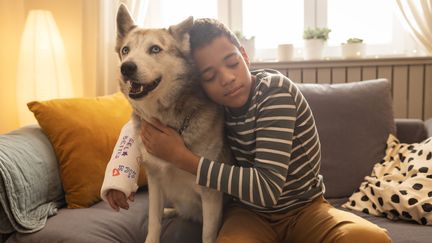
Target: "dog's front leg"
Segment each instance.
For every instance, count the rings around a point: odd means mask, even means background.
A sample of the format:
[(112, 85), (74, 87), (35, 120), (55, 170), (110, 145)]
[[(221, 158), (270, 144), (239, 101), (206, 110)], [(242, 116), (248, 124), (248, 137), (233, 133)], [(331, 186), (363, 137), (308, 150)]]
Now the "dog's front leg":
[(207, 189), (207, 191), (204, 191), (201, 196), (203, 212), (203, 220), (202, 239), (203, 243), (215, 243), (221, 224), (222, 220), (223, 208), (223, 194), (219, 192), (215, 191), (211, 189)]
[(149, 208), (148, 227), (148, 231), (145, 243), (159, 243), (160, 239), (162, 223), (162, 219), (164, 206), (164, 198), (163, 193), (159, 184), (157, 178), (153, 178), (150, 174), (152, 173), (147, 173), (148, 180), (149, 200)]

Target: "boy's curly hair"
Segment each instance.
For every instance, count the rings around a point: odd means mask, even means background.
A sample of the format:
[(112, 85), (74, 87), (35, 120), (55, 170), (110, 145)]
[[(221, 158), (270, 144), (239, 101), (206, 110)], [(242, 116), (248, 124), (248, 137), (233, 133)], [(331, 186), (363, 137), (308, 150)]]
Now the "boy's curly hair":
[(215, 19), (207, 18), (200, 18), (195, 20), (194, 19), (194, 24), (189, 32), (190, 36), (190, 43), (191, 53), (193, 54), (195, 50), (204, 46), (211, 43), (214, 39), (219, 37), (224, 36), (234, 45), (238, 48), (241, 46), (239, 41), (234, 33), (226, 26), (221, 22)]

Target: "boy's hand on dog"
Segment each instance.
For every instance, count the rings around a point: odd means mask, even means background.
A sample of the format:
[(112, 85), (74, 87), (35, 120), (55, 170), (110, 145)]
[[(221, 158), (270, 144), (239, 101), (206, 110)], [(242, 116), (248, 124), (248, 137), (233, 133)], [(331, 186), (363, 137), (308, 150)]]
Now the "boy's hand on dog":
[(122, 192), (118, 190), (112, 189), (110, 189), (107, 194), (107, 199), (109, 204), (115, 211), (119, 211), (121, 209), (120, 208), (128, 210), (129, 208), (128, 199), (133, 202), (134, 200), (135, 193), (133, 192), (130, 194), (128, 198), (126, 198), (126, 195)]
[(141, 138), (146, 149), (148, 153), (153, 155), (166, 161), (174, 162), (176, 155), (181, 154), (178, 152), (187, 149), (181, 136), (173, 129), (163, 124), (157, 119), (152, 119), (151, 123), (143, 120), (141, 124)]

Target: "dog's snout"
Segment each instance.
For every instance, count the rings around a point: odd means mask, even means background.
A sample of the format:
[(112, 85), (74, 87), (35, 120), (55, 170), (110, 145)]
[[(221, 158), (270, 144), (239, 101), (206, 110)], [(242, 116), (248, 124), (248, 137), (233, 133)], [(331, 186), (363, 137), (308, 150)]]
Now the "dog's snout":
[(137, 65), (133, 62), (126, 62), (121, 65), (121, 72), (123, 76), (130, 77), (136, 74), (137, 70)]

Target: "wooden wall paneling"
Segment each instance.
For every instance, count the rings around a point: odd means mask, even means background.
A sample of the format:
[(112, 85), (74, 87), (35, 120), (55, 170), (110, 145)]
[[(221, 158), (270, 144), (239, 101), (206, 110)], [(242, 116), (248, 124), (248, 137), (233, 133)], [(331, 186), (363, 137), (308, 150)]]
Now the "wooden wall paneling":
[(347, 82), (354, 82), (361, 81), (361, 68), (359, 67), (348, 67), (347, 70)]
[(329, 83), (342, 83), (363, 80), (382, 78), (389, 80), (394, 104), (395, 117), (405, 118), (406, 117), (413, 118), (432, 119), (432, 57), (405, 57), (401, 58), (389, 58), (349, 60), (322, 60), (310, 61), (296, 60), (288, 62), (259, 62), (251, 63), (252, 69), (272, 68), (280, 71), (285, 74), (295, 82)]
[(377, 78), (378, 66), (374, 66), (376, 67), (362, 67), (361, 80), (370, 80), (375, 79)]
[(395, 118), (407, 118), (407, 101), (408, 97), (407, 93), (408, 87), (408, 79), (407, 81), (408, 73), (408, 66), (404, 65), (400, 65), (398, 66), (394, 66), (393, 71), (393, 98), (394, 114)]
[(288, 69), (288, 76), (293, 82), (300, 83), (302, 82), (302, 73), (301, 69)]
[(383, 78), (387, 79), (390, 83), (392, 92), (392, 97), (393, 95), (393, 78), (392, 67), (390, 66), (379, 66), (378, 69), (378, 74), (377, 78)]
[[(281, 74), (286, 75), (287, 75), (288, 71), (288, 69), (282, 68), (277, 68), (269, 66), (270, 67), (266, 67), (266, 69), (272, 69), (280, 72)], [(253, 70), (258, 70), (256, 69), (250, 69)]]
[(347, 68), (343, 67), (332, 68), (332, 83), (345, 83), (346, 81), (346, 69)]
[(423, 101), (424, 89), (423, 85), (424, 73), (424, 65), (415, 65), (409, 66), (408, 87), (408, 91), (407, 96), (408, 94), (407, 108), (408, 118), (413, 118), (422, 119), (422, 113), (424, 109), (423, 106)]
[(425, 77), (424, 81), (425, 85), (423, 93), (424, 93), (424, 111), (423, 119), (426, 120), (432, 118), (432, 65), (425, 65)]
[(303, 70), (303, 83), (316, 83), (317, 81), (317, 69), (313, 68), (306, 68), (304, 69)]
[(323, 83), (327, 84), (331, 83), (331, 69), (329, 68), (318, 68), (317, 71), (317, 83)]

